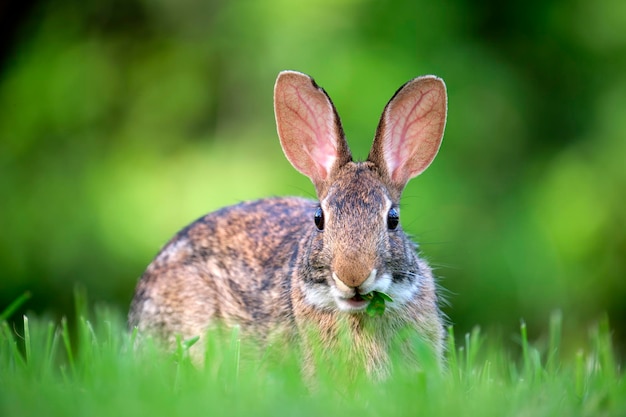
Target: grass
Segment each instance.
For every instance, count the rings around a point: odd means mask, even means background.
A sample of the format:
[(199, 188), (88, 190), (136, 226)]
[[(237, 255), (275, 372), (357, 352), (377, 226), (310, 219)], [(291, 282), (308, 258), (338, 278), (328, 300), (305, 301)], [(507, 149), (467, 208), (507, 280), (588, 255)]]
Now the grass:
[(0, 314), (0, 416), (191, 416), (200, 415), (233, 416), (295, 415), (302, 416), (457, 416), (626, 416), (626, 389), (623, 375), (614, 357), (607, 320), (591, 329), (587, 344), (569, 356), (561, 348), (561, 315), (551, 317), (549, 339), (542, 350), (528, 341), (525, 324), (520, 327), (520, 355), (512, 355), (499, 344), (476, 330), (457, 342), (450, 330), (447, 369), (442, 372), (429, 358), (426, 349), (417, 349), (425, 364), (421, 372), (408, 372), (399, 367), (388, 381), (376, 383), (363, 379), (351, 382), (334, 369), (333, 373), (320, 371), (311, 389), (301, 379), (296, 351), (281, 356), (268, 354), (259, 360), (247, 360), (247, 347), (236, 328), (219, 338), (217, 332), (206, 348), (206, 365), (200, 369), (191, 364), (187, 352), (194, 340), (180, 342), (175, 352), (166, 353), (148, 345), (140, 350), (134, 348), (136, 333), (126, 331), (122, 312), (100, 308), (88, 319), (85, 301), (79, 298), (76, 324), (24, 317), (19, 330), (9, 325), (7, 319), (27, 297), (22, 297)]

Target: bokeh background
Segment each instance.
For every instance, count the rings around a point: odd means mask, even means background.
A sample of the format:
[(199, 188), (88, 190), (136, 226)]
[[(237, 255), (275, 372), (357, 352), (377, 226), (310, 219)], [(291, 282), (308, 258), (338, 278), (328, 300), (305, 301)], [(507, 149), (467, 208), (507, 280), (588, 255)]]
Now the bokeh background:
[(272, 104), (273, 81), (282, 68), (308, 72), (329, 92), (339, 111), (355, 156), (366, 157), (382, 107), (401, 84), (418, 75), (434, 73), (446, 79), (449, 95), (448, 125), (440, 155), (424, 174), (410, 183), (403, 200), (402, 223), (419, 241), (426, 257), (434, 264), (450, 305), (443, 308), (460, 335), (478, 325), (513, 343), (522, 318), (535, 338), (544, 337), (551, 312), (562, 311), (567, 343), (586, 337), (589, 326), (607, 313), (618, 345), (626, 346), (626, 3), (622, 0), (498, 1), (442, 0), (318, 0), (314, 1), (260, 0), (4, 0), (0, 10), (0, 310), (26, 290), (33, 294), (25, 309), (37, 314), (68, 315), (73, 311), (72, 292), (77, 285), (85, 288), (91, 300), (127, 309), (137, 278), (161, 246), (180, 228), (210, 210), (247, 199), (273, 195), (313, 195), (313, 186), (290, 166), (281, 152), (275, 131)]

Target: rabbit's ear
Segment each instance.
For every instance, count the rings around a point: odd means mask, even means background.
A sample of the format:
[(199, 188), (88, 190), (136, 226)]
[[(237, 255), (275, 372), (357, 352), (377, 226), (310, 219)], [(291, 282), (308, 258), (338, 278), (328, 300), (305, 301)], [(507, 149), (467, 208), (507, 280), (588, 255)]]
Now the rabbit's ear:
[(374, 142), (367, 160), (375, 163), (387, 177), (390, 183), (400, 192), (409, 180), (423, 172), (430, 164), (439, 150), (446, 122), (447, 102), (446, 88), (442, 79), (432, 76), (424, 76), (409, 81), (397, 91), (385, 108), (378, 126)]
[(343, 131), (339, 117), (332, 102), (324, 90), (318, 86), (312, 78), (302, 73), (291, 71), (283, 71), (278, 76), (274, 91), (274, 105), (277, 128), (282, 148), (287, 158), (296, 169), (311, 179), (319, 192), (333, 170), (352, 160), (348, 146), (345, 140)]

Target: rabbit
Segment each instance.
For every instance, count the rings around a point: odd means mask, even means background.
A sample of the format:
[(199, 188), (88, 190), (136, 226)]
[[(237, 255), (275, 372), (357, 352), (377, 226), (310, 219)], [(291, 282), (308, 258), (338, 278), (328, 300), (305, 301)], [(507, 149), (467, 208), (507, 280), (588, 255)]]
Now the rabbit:
[[(422, 76), (407, 82), (393, 96), (384, 109), (367, 160), (354, 162), (338, 114), (328, 94), (308, 75), (293, 71), (284, 71), (278, 74), (274, 90), (274, 107), (278, 136), (285, 155), (293, 167), (312, 181), (317, 195), (317, 200), (294, 197), (277, 197), (244, 202), (209, 213), (181, 230), (165, 245), (140, 278), (129, 310), (129, 325), (138, 329), (139, 333), (151, 335), (173, 344), (177, 337), (184, 339), (200, 336), (200, 342), (190, 348), (201, 358), (204, 335), (212, 325), (240, 326), (241, 333), (265, 342), (275, 335), (302, 346), (304, 373), (315, 373), (313, 344), (317, 344), (323, 355), (332, 357), (341, 337), (349, 339), (351, 366), (361, 369), (374, 378), (385, 378), (390, 373), (390, 343), (401, 329), (407, 327), (417, 332), (441, 359), (444, 348), (444, 324), (431, 268), (418, 254), (418, 248), (403, 231), (399, 221), (401, 193), (409, 180), (423, 172), (438, 153), (445, 127), (447, 111), (447, 96), (444, 81), (434, 76)], [(386, 293), (391, 299), (382, 315), (372, 317), (366, 313), (368, 302), (364, 296), (374, 291)]]

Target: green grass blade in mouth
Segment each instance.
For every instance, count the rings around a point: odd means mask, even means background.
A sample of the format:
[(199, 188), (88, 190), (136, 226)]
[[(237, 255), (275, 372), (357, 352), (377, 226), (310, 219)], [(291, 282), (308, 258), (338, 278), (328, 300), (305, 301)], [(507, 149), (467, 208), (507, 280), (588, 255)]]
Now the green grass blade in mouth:
[(371, 317), (379, 316), (383, 314), (385, 310), (385, 301), (393, 302), (392, 298), (388, 295), (382, 292), (377, 291), (373, 291), (366, 294), (362, 294), (361, 298), (370, 302), (366, 308), (366, 313)]

